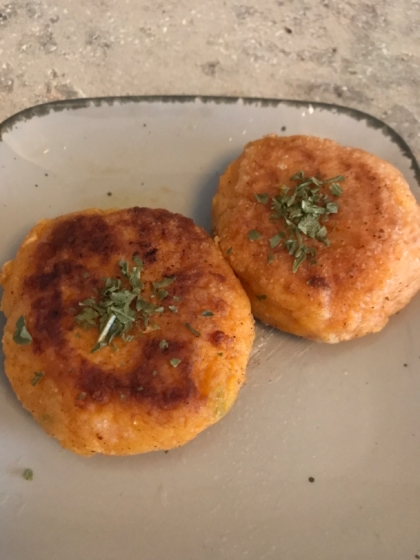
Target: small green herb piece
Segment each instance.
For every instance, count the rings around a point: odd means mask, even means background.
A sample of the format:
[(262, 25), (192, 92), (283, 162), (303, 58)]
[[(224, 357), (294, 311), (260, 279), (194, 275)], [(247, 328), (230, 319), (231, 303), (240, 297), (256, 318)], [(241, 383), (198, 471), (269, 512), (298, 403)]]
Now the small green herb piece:
[(168, 308), (172, 313), (176, 313), (178, 312), (178, 308), (176, 306), (170, 305), (169, 304)]
[(214, 313), (212, 311), (208, 310), (205, 310), (202, 312), (202, 316), (214, 316)]
[(177, 296), (173, 296), (173, 300), (179, 302), (177, 301), (181, 301), (182, 299), (181, 297)]
[(219, 356), (223, 356), (223, 352), (219, 352), (218, 355)]
[(138, 392), (143, 391), (143, 386), (138, 386), (137, 389)]
[(267, 257), (267, 264), (270, 264), (274, 259), (275, 261), (275, 255), (270, 251), (269, 250)]
[(41, 379), (45, 374), (46, 373), (42, 371), (38, 371), (34, 373), (34, 376), (32, 380), (31, 379), (31, 384), (32, 386), (36, 386)]
[(133, 335), (127, 335), (126, 333), (122, 333), (121, 338), (126, 342), (130, 342), (135, 339), (135, 336)]
[(30, 468), (25, 468), (22, 475), (24, 479), (28, 481), (32, 481), (33, 479), (33, 470)]
[(76, 322), (82, 325), (87, 331), (91, 327), (96, 325), (96, 321), (99, 316), (100, 318), (100, 312), (95, 308), (89, 306), (95, 306), (96, 302), (94, 298), (89, 298), (84, 301), (79, 303), (80, 306), (86, 306), (80, 314), (76, 316)]
[(158, 373), (155, 369), (152, 374), (152, 376), (157, 376), (158, 374)]
[(98, 351), (107, 345), (108, 344), (104, 341), (100, 342), (97, 342), (92, 348), (90, 353), (92, 354)]
[(178, 366), (181, 362), (181, 360), (177, 358), (173, 358), (169, 360), (170, 364), (175, 368), (178, 367)]
[(278, 233), (277, 233), (271, 238), (269, 240), (270, 247), (273, 248), (277, 247), (285, 236), (284, 232), (280, 232)]
[(159, 300), (162, 300), (169, 296), (169, 292), (167, 290), (163, 289), (159, 289), (157, 293), (157, 296)]
[(81, 339), (81, 336), (79, 332), (76, 332), (75, 337), (79, 339), (80, 337)]
[(165, 277), (163, 280), (156, 282), (153, 283), (152, 286), (154, 292), (157, 293), (159, 289), (164, 288), (165, 288), (175, 281), (176, 277), (174, 276), (172, 277)]
[(84, 278), (88, 278), (90, 276), (89, 272), (84, 272), (83, 275)]
[(226, 254), (228, 255), (232, 253), (233, 248), (231, 247), (227, 249)]
[(248, 234), (248, 238), (252, 241), (254, 241), (260, 238), (261, 238), (261, 234), (256, 230), (254, 229), (255, 230), (250, 230)]
[(87, 393), (86, 392), (82, 392), (78, 394), (77, 397), (78, 400), (85, 400), (87, 396)]
[(263, 204), (267, 204), (269, 200), (269, 196), (267, 193), (259, 194), (255, 193), (255, 197), (258, 202)]
[(200, 337), (201, 335), (201, 333), (192, 327), (190, 323), (186, 322), (185, 325), (196, 337)]
[(22, 345), (27, 345), (32, 342), (32, 338), (27, 329), (25, 319), (23, 315), (18, 318), (16, 324), (15, 333), (14, 331), (13, 339), (17, 344)]
[(133, 256), (133, 261), (140, 270), (142, 270), (143, 266), (143, 261), (138, 255), (134, 255), (136, 256)]
[(164, 349), (168, 348), (169, 345), (167, 341), (163, 339), (159, 343), (159, 347), (160, 349)]
[(263, 300), (267, 299), (267, 296), (263, 294), (259, 295), (256, 296), (258, 300), (262, 301)]
[[(342, 189), (340, 185), (339, 184), (335, 182), (336, 183), (332, 183), (330, 187), (329, 187), (331, 194), (338, 197), (341, 196), (342, 192)], [(338, 180), (336, 177), (336, 180), (344, 181), (344, 177), (340, 176), (340, 177)]]
[(120, 269), (121, 273), (125, 278), (129, 278), (129, 273), (128, 262), (124, 260), (126, 259), (121, 259), (118, 264), (119, 264)]

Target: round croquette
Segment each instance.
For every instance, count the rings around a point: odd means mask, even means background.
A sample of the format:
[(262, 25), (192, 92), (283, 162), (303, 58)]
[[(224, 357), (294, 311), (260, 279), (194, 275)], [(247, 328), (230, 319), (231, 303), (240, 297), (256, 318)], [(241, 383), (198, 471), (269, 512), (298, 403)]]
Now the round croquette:
[[(330, 140), (307, 136), (280, 137), (271, 135), (248, 144), (239, 158), (230, 164), (221, 178), (213, 203), (214, 234), (222, 252), (240, 279), (250, 299), (254, 315), (266, 323), (288, 332), (310, 339), (332, 343), (351, 339), (382, 330), (390, 316), (403, 308), (420, 288), (420, 214), (419, 207), (402, 174), (388, 162), (359, 149), (344, 147)], [(319, 223), (325, 235), (319, 239), (305, 235), (287, 224), (287, 203), (297, 185), (315, 176), (315, 183), (338, 177), (338, 188), (331, 193), (332, 182), (324, 183), (319, 191), (320, 205), (326, 207), (325, 196), (333, 204), (331, 214), (320, 216)], [(301, 201), (302, 215), (306, 218), (305, 211), (314, 214), (314, 206)], [(305, 244), (303, 260), (296, 260), (296, 247)], [(279, 194), (285, 197), (283, 207), (278, 201)]]
[(7, 318), (3, 341), (6, 373), (17, 396), (47, 433), (58, 439), (62, 446), (82, 455), (94, 454), (125, 455), (172, 448), (184, 444), (222, 417), (232, 406), (245, 379), (245, 371), (254, 336), (253, 321), (247, 296), (210, 236), (188, 218), (162, 209), (135, 208), (113, 211), (87, 210), (38, 223), (27, 236), (13, 261), (6, 263), (0, 277), (3, 288), (2, 308)]

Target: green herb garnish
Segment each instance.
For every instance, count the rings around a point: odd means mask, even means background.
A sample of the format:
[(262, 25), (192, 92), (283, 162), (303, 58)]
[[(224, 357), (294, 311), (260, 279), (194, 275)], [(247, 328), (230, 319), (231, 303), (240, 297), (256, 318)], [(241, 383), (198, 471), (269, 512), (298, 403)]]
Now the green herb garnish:
[[(305, 237), (319, 241), (329, 246), (326, 228), (323, 224), (330, 214), (338, 213), (338, 203), (332, 201), (327, 194), (321, 194), (321, 189), (329, 184), (330, 193), (337, 198), (343, 193), (339, 183), (345, 179), (342, 175), (323, 180), (315, 177), (306, 177), (304, 171), (299, 171), (290, 178), (290, 181), (297, 183), (293, 189), (285, 185), (279, 185), (280, 194), (271, 198), (271, 208), (273, 212), (270, 217), (271, 221), (284, 220), (286, 231), (279, 231), (269, 239), (270, 248), (274, 249), (282, 244), (289, 254), (294, 256), (293, 269), (294, 274), (306, 259), (312, 264), (316, 264), (316, 247), (308, 246), (304, 241)], [(259, 238), (260, 234), (255, 229), (248, 233), (248, 238), (252, 241)], [(269, 252), (267, 260), (268, 265), (275, 258), (274, 254)], [(255, 195), (257, 201), (265, 203), (265, 197)]]
[(170, 305), (169, 304), (168, 308), (172, 313), (176, 313), (178, 312), (178, 308), (176, 306)]
[(284, 232), (280, 232), (278, 233), (277, 233), (271, 238), (269, 240), (270, 247), (273, 248), (277, 247), (285, 236)]
[(173, 358), (169, 360), (170, 364), (175, 368), (181, 363), (181, 360), (177, 358)]
[(329, 188), (332, 195), (339, 197), (342, 193), (342, 189), (340, 185), (339, 186), (338, 181), (342, 181), (344, 180), (344, 176), (337, 176), (339, 177), (335, 177), (332, 181), (334, 181)]
[(168, 348), (169, 345), (167, 341), (163, 339), (159, 343), (159, 347), (160, 349), (164, 349)]
[(208, 310), (205, 310), (202, 312), (202, 316), (214, 316), (214, 313), (212, 311)]
[(266, 204), (267, 204), (269, 200), (269, 196), (267, 193), (259, 194), (255, 193), (254, 195), (256, 199), (259, 203)]
[(78, 394), (77, 397), (78, 400), (85, 400), (87, 396), (87, 393), (86, 392), (82, 392)]
[(256, 230), (254, 229), (255, 230), (250, 230), (248, 234), (248, 238), (252, 241), (254, 241), (260, 238), (261, 238), (261, 234)]
[(33, 470), (30, 468), (25, 468), (22, 475), (24, 479), (28, 481), (32, 481), (33, 479)]
[(121, 336), (122, 339), (126, 342), (130, 342), (135, 339), (135, 335), (128, 335), (125, 333), (124, 332)]
[(233, 249), (232, 247), (229, 247), (226, 252), (227, 255), (231, 254)]
[(201, 333), (195, 329), (187, 322), (185, 325), (195, 336), (200, 337), (201, 335)]
[(162, 280), (158, 282), (153, 282), (152, 286), (154, 293), (157, 293), (159, 289), (164, 288), (165, 288), (171, 284), (177, 278), (174, 276), (172, 277), (166, 277)]
[[(134, 339), (134, 335), (127, 334), (138, 321), (142, 322), (144, 330), (158, 330), (160, 326), (151, 321), (151, 317), (155, 314), (164, 312), (164, 307), (153, 303), (142, 297), (142, 291), (145, 286), (141, 278), (144, 263), (140, 257), (134, 256), (132, 261), (136, 264), (131, 269), (127, 261), (123, 259), (118, 262), (122, 278), (106, 278), (104, 287), (99, 293), (97, 298), (92, 297), (78, 303), (83, 309), (80, 314), (76, 316), (76, 321), (86, 329), (93, 327), (98, 328), (99, 334), (96, 342), (91, 351), (95, 352), (112, 343), (113, 339), (118, 336), (128, 343)], [(176, 277), (167, 277), (160, 281), (152, 283), (153, 294), (160, 300), (166, 298), (168, 293), (164, 288), (174, 281)]]
[(25, 319), (23, 315), (18, 318), (16, 324), (15, 333), (14, 331), (13, 339), (17, 344), (22, 345), (27, 345), (32, 342), (32, 338), (30, 334), (27, 329)]
[(36, 386), (41, 379), (45, 374), (46, 373), (42, 371), (38, 371), (34, 373), (34, 376), (32, 380), (31, 379), (31, 384), (32, 386)]
[(275, 255), (270, 251), (269, 250), (267, 257), (267, 264), (270, 264), (274, 259), (275, 261)]
[(258, 300), (262, 301), (263, 300), (267, 299), (267, 296), (264, 294), (260, 294), (262, 295), (258, 295), (256, 296)]

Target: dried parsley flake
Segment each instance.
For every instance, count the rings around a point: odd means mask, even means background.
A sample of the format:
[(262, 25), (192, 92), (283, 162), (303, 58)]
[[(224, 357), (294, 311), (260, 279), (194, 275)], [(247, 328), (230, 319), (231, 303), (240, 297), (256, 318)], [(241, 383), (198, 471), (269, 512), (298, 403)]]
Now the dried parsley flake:
[(257, 230), (253, 229), (255, 230), (250, 230), (248, 233), (248, 238), (252, 241), (254, 241), (262, 237), (261, 236), (261, 235)]
[[(154, 314), (165, 312), (164, 306), (153, 303), (142, 296), (145, 285), (141, 278), (144, 263), (140, 257), (134, 255), (133, 260), (135, 266), (130, 268), (129, 263), (123, 259), (118, 262), (122, 278), (106, 278), (104, 287), (100, 290), (97, 298), (92, 297), (78, 303), (83, 309), (76, 317), (76, 322), (86, 329), (93, 327), (98, 328), (99, 334), (96, 342), (91, 351), (96, 352), (105, 346), (110, 345), (115, 337), (121, 337), (126, 343), (134, 340), (134, 335), (128, 333), (137, 322), (142, 322), (144, 331), (160, 329), (159, 325), (150, 320)], [(177, 279), (173, 277), (166, 277), (160, 281), (152, 283), (153, 296), (161, 300), (168, 296), (168, 291), (164, 289)]]
[(45, 374), (45, 372), (43, 371), (36, 371), (35, 373), (34, 371), (34, 376), (32, 380), (31, 379), (31, 384), (32, 386), (36, 386), (41, 379)]
[(33, 470), (30, 468), (25, 468), (22, 474), (22, 475), (25, 480), (32, 481), (33, 479)]
[(23, 315), (17, 319), (15, 331), (13, 337), (14, 342), (20, 345), (29, 345), (32, 341), (32, 337), (27, 329), (26, 322)]
[[(271, 221), (283, 220), (285, 224), (285, 231), (281, 230), (269, 239), (269, 245), (272, 250), (281, 245), (290, 255), (294, 256), (293, 269), (294, 274), (306, 259), (312, 264), (316, 264), (316, 247), (308, 246), (304, 241), (305, 236), (323, 243), (328, 246), (327, 228), (323, 225), (330, 215), (338, 212), (339, 207), (338, 203), (331, 200), (328, 194), (321, 194), (321, 188), (328, 186), (332, 196), (339, 197), (342, 193), (342, 187), (338, 184), (344, 180), (344, 176), (340, 175), (329, 179), (322, 180), (316, 177), (305, 176), (305, 171), (300, 171), (291, 177), (290, 181), (297, 184), (292, 188), (282, 184), (278, 186), (280, 193), (271, 198)], [(262, 236), (255, 230), (251, 230), (247, 235), (252, 242)], [(257, 201), (264, 204), (268, 203), (265, 193), (254, 195)], [(268, 265), (276, 256), (270, 251), (267, 260)]]
[(185, 325), (196, 337), (200, 337), (201, 335), (201, 333), (192, 327), (190, 323), (186, 322)]

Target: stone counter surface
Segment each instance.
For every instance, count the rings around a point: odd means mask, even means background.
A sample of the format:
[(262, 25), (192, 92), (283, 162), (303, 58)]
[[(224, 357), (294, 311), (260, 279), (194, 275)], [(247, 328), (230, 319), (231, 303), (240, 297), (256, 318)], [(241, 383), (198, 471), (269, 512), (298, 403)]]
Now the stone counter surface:
[(400, 133), (420, 160), (420, 2), (416, 0), (351, 1), (347, 0), (241, 0), (237, 1), (205, 0), (198, 2), (182, 0), (151, 1), (139, 0), (70, 0), (63, 1), (11, 0), (0, 5), (0, 120), (32, 105), (54, 100), (96, 96), (174, 94), (267, 97), (338, 103), (367, 112), (383, 120)]

